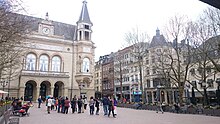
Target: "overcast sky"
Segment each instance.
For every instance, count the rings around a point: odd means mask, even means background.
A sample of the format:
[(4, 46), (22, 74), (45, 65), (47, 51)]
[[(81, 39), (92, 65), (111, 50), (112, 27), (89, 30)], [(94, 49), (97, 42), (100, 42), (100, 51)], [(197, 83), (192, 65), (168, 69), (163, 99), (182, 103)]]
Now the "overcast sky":
[[(177, 14), (183, 14), (195, 20), (199, 15), (208, 5), (197, 0), (87, 0), (87, 5), (89, 12), (90, 18), (93, 23), (93, 27), (92, 28), (93, 32), (92, 36), (92, 40), (95, 44), (96, 48), (96, 62), (100, 56), (114, 52), (122, 48), (122, 46), (125, 42), (124, 35), (133, 28), (137, 27), (141, 30), (145, 32), (152, 38), (155, 34), (156, 28), (163, 29), (168, 20), (172, 17)], [(22, 0), (27, 12), (26, 14), (31, 15), (37, 17), (44, 18), (47, 11), (51, 20), (62, 22), (75, 25), (79, 17), (81, 11), (82, 5), (82, 0)]]

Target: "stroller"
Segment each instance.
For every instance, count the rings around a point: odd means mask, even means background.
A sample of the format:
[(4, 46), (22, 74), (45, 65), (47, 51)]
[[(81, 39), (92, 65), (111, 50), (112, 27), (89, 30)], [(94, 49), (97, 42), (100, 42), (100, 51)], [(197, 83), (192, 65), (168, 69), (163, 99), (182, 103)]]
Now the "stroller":
[(22, 107), (16, 106), (14, 108), (13, 115), (17, 115), (21, 117), (26, 115), (29, 116), (30, 114), (28, 111), (31, 105), (30, 103), (26, 103), (28, 104), (24, 104)]

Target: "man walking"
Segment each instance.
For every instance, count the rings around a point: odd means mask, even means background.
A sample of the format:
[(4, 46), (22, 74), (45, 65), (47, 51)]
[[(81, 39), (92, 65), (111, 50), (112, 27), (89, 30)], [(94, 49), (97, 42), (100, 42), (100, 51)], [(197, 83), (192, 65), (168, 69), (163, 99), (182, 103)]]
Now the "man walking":
[(42, 101), (41, 96), (39, 96), (38, 101), (38, 108), (40, 108)]
[(107, 115), (108, 113), (108, 109), (109, 101), (107, 97), (105, 95), (102, 100), (103, 105), (104, 115)]
[(161, 111), (163, 115), (164, 112), (162, 108), (162, 103), (161, 102), (157, 102), (157, 106), (156, 113), (158, 113), (158, 111)]

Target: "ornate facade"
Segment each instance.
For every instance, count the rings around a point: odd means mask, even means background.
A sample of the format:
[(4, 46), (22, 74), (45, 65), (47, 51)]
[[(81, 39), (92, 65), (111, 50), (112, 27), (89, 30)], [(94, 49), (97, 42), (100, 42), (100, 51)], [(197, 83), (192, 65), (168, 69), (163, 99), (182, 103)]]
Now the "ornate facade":
[(90, 19), (87, 7), (87, 2), (83, 1), (82, 9), (79, 20), (77, 21), (76, 25), (65, 24), (60, 22), (53, 21), (49, 19), (48, 12), (45, 19), (41, 19), (33, 17), (29, 17), (36, 20), (33, 24), (32, 33), (29, 35), (27, 40), (29, 44), (27, 47), (26, 55), (23, 59), (23, 63), (22, 70), (18, 78), (15, 80), (10, 81), (10, 86), (8, 86), (8, 90), (11, 97), (24, 97), (25, 101), (30, 99), (35, 100), (40, 96), (45, 97), (49, 95), (56, 97), (62, 96), (73, 97), (74, 95), (79, 96), (94, 96), (94, 82), (93, 78), (94, 66), (94, 59), (95, 55), (94, 52), (95, 48), (94, 44), (91, 39), (92, 31), (92, 27), (93, 25)]

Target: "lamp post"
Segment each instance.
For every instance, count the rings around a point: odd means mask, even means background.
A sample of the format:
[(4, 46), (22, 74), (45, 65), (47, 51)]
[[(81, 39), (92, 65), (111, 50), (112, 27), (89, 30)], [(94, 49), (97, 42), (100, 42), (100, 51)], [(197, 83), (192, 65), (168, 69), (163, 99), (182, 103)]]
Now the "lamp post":
[(80, 94), (80, 99), (82, 96), (81, 97), (82, 93), (81, 91), (83, 87), (81, 83), (79, 86)]
[[(2, 87), (3, 91), (5, 90), (3, 89), (7, 86), (9, 82), (4, 80), (1, 80), (0, 83)], [(4, 94), (2, 94), (2, 100), (4, 98)]]
[(219, 106), (220, 104), (220, 78), (217, 78), (216, 83), (218, 84), (216, 92), (217, 102)]

